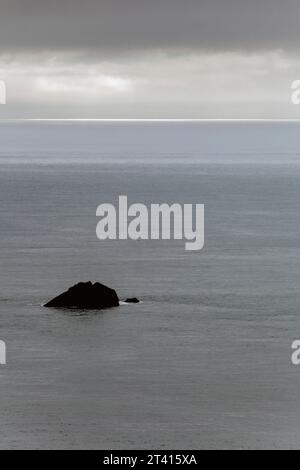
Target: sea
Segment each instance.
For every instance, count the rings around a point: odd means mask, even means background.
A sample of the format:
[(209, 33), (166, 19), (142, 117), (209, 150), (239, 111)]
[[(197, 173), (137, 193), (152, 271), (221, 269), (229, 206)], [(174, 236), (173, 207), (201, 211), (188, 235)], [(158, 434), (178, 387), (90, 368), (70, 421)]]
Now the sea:
[[(0, 339), (6, 343), (6, 365), (0, 365), (0, 449), (279, 449), (300, 448), (300, 367), (292, 364), (292, 343), (300, 337), (300, 122), (245, 121), (0, 121)], [(202, 251), (186, 251), (182, 240), (99, 240), (96, 235), (96, 208), (103, 203), (117, 204), (120, 195), (127, 195), (129, 203), (205, 204), (205, 242)], [(116, 289), (120, 299), (137, 296), (143, 302), (100, 311), (46, 309), (43, 304), (79, 281), (97, 281)]]

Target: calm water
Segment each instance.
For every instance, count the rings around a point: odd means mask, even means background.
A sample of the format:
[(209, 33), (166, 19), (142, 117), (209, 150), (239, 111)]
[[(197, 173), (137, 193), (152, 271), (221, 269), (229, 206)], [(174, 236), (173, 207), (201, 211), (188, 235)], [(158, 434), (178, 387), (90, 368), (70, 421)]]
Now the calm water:
[[(291, 365), (291, 342), (300, 335), (300, 123), (5, 123), (0, 123), (0, 259), (0, 339), (7, 341), (8, 365), (0, 368), (0, 448), (110, 448), (114, 449), (145, 448), (299, 448), (300, 416), (300, 369)], [(202, 252), (185, 252), (183, 242), (98, 241), (95, 234), (97, 205), (104, 202), (116, 203), (120, 194), (127, 194), (130, 202), (181, 202), (204, 203), (206, 207), (206, 243)], [(45, 309), (40, 305), (79, 280), (97, 280), (116, 288), (121, 298), (133, 295), (143, 299), (144, 303), (100, 312), (68, 312)]]

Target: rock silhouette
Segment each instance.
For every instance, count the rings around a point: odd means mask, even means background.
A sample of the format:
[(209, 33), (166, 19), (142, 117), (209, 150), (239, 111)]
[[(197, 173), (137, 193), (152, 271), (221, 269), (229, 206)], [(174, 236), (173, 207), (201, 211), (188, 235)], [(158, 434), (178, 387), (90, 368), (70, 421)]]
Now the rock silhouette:
[(135, 298), (129, 298), (124, 301), (127, 303), (139, 303), (140, 301), (139, 299)]
[(56, 297), (44, 306), (50, 308), (69, 308), (92, 309), (101, 309), (119, 306), (119, 300), (116, 291), (102, 284), (89, 282), (82, 282), (75, 285), (67, 291)]

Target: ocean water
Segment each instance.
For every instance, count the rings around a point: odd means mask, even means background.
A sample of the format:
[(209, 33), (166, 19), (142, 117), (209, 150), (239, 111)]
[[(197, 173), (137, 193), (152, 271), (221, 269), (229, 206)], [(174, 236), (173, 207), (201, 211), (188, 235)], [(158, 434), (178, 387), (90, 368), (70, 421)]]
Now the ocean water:
[[(66, 449), (299, 448), (300, 416), (300, 369), (291, 364), (291, 342), (300, 336), (300, 123), (282, 122), (0, 122), (0, 260), (0, 338), (7, 343), (7, 366), (0, 366), (0, 448), (19, 449)], [(105, 201), (116, 204), (120, 194), (128, 195), (129, 203), (205, 203), (205, 248), (200, 252), (186, 252), (182, 241), (100, 241), (96, 238), (96, 207)], [(120, 297), (138, 296), (144, 303), (97, 312), (67, 311), (43, 308), (42, 304), (75, 283), (84, 280), (100, 281), (116, 289)]]

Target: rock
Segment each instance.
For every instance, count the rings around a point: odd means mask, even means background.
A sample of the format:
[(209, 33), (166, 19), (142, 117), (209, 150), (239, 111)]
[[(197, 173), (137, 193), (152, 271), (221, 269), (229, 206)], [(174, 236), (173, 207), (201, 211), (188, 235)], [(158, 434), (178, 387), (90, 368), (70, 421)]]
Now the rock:
[(92, 282), (82, 282), (72, 287), (67, 291), (63, 293), (46, 304), (45, 307), (68, 308), (93, 309), (102, 309), (112, 307), (119, 306), (119, 301), (116, 291), (102, 284), (98, 283), (92, 284)]
[(129, 298), (124, 301), (127, 303), (139, 303), (140, 301), (139, 299), (135, 298)]

